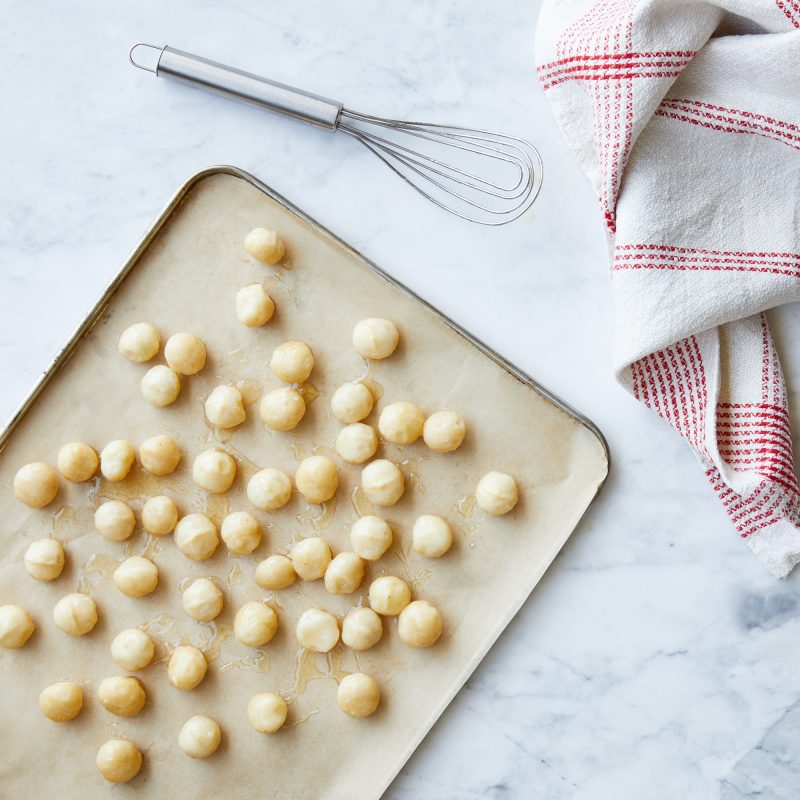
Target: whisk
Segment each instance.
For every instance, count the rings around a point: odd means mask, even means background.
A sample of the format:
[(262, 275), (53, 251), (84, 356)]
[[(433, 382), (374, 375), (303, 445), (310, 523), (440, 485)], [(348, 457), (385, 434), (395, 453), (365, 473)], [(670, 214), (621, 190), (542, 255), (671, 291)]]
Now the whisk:
[(542, 160), (536, 148), (525, 140), (489, 131), (455, 126), (387, 119), (351, 111), (338, 102), (166, 46), (162, 48), (138, 42), (129, 51), (130, 62), (136, 67), (244, 102), (262, 107), (332, 131), (340, 131), (356, 139), (416, 191), (441, 208), (469, 221), (492, 226), (503, 225), (520, 217), (534, 202), (541, 186)]

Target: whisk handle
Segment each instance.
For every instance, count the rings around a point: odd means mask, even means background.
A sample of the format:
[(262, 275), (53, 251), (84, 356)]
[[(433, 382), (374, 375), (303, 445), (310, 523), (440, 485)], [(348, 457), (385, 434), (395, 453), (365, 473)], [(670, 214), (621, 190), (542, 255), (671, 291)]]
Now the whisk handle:
[[(137, 44), (131, 49), (130, 59), (134, 66), (153, 72), (157, 75), (198, 87), (249, 104), (254, 105), (331, 130), (336, 130), (343, 105), (335, 101), (170, 47), (157, 48), (151, 45)], [(134, 57), (137, 48), (148, 48), (161, 51), (152, 70)]]

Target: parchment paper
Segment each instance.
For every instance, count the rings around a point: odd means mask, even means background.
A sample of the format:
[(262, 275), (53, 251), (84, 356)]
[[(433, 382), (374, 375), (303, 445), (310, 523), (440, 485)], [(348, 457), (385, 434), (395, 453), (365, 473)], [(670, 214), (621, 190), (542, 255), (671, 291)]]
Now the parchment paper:
[[(0, 651), (0, 786), (5, 797), (300, 798), (361, 799), (379, 796), (534, 586), (570, 534), (607, 473), (606, 453), (594, 433), (482, 354), (423, 305), (372, 271), (358, 256), (239, 177), (221, 174), (203, 179), (194, 187), (111, 302), (106, 313), (13, 434), (0, 459), (3, 524), (0, 530), (0, 602), (28, 607), (38, 625), (35, 635), (22, 651)], [(349, 548), (348, 528), (370, 506), (356, 493), (361, 468), (343, 463), (331, 448), (340, 427), (329, 411), (329, 397), (338, 384), (363, 377), (380, 397), (370, 423), (385, 403), (409, 398), (429, 412), (450, 407), (467, 419), (468, 437), (457, 454), (435, 455), (423, 445), (382, 447), (378, 454), (402, 464), (408, 491), (395, 508), (381, 510), (397, 532), (393, 550), (370, 567), (361, 590), (350, 596), (330, 596), (320, 580), (272, 593), (259, 589), (251, 578), (256, 562), (271, 553), (284, 553), (298, 537), (320, 534), (336, 552)], [(340, 644), (329, 656), (300, 653), (292, 631), (302, 609), (319, 605), (340, 617), (364, 600), (370, 579), (391, 573), (411, 581), (415, 595), (440, 607), (446, 626), (441, 640), (429, 650), (411, 650), (398, 640), (395, 619), (385, 619), (383, 642), (358, 656)], [(105, 541), (93, 530), (93, 509), (105, 498), (127, 499), (138, 513), (146, 496), (170, 494), (183, 513), (204, 510), (219, 524), (228, 510), (249, 509), (264, 526), (264, 542), (251, 557), (229, 557), (222, 543), (212, 561), (197, 564), (180, 555), (171, 536), (151, 541), (140, 529), (124, 544)], [(164, 431), (176, 437), (184, 453), (175, 475), (156, 480), (137, 467), (123, 483), (67, 484), (48, 508), (34, 512), (14, 500), (11, 485), (16, 468), (35, 459), (52, 463), (61, 444), (82, 439), (98, 449), (116, 437), (138, 443)], [(280, 385), (267, 366), (273, 347), (289, 338), (307, 341), (317, 356), (307, 416), (295, 433), (267, 433), (251, 404), (246, 422), (227, 437), (208, 429), (202, 401), (219, 383), (242, 381), (249, 398)], [(117, 354), (117, 338), (127, 325), (148, 319), (166, 336), (183, 330), (197, 333), (208, 344), (209, 360), (201, 375), (184, 378), (180, 400), (167, 409), (152, 409), (142, 398), (138, 383), (149, 365), (130, 364)], [(313, 451), (331, 455), (339, 465), (340, 486), (334, 503), (310, 507), (295, 496), (286, 508), (272, 514), (252, 510), (244, 494), (245, 481), (257, 467), (278, 466), (292, 475), (300, 459)], [(130, 719), (115, 718), (98, 704), (94, 691), (104, 677), (124, 673), (110, 658), (110, 641), (122, 629), (144, 625), (157, 642), (156, 662), (139, 674), (149, 695), (145, 711)], [(227, 448), (240, 462), (236, 482), (226, 498), (209, 498), (190, 481), (193, 456), (213, 445)], [(253, 599), (267, 599), (279, 612), (280, 630), (274, 641), (257, 651), (240, 645), (229, 633), (236, 608)], [(353, 323), (369, 315), (394, 319), (401, 331), (401, 346), (393, 358), (368, 365), (351, 351)], [(129, 784), (112, 787), (101, 778), (94, 764), (97, 748), (109, 737), (130, 738), (145, 752), (142, 773)], [(471, 494), (480, 476), (492, 468), (515, 475), (523, 498), (513, 513), (494, 520), (476, 509)], [(336, 705), (337, 679), (359, 669), (377, 677), (383, 697), (379, 712), (364, 721), (348, 718)], [(226, 608), (216, 624), (196, 624), (181, 611), (180, 589), (188, 577), (215, 576), (226, 593)], [(51, 610), (59, 597), (76, 590), (88, 591), (98, 604), (101, 621), (91, 634), (75, 640), (54, 627)], [(168, 685), (164, 658), (181, 640), (202, 646), (211, 661), (208, 676), (195, 691), (184, 693)], [(158, 591), (143, 600), (124, 597), (109, 578), (117, 562), (136, 552), (152, 556), (161, 571)], [(75, 721), (59, 725), (42, 716), (36, 702), (42, 687), (67, 678), (85, 685), (85, 709)], [(61, 577), (48, 585), (30, 579), (21, 560), (30, 541), (50, 534), (64, 541), (69, 561)], [(194, 762), (179, 750), (176, 737), (184, 721), (197, 712), (214, 717), (223, 729), (223, 744), (213, 758)], [(424, 559), (411, 549), (411, 524), (420, 513), (441, 513), (454, 527), (455, 545), (441, 560)], [(258, 735), (247, 722), (246, 703), (258, 691), (281, 691), (291, 702), (287, 726), (274, 736)], [(266, 285), (278, 308), (269, 326), (253, 330), (240, 325), (233, 310), (236, 290), (255, 281)], [(278, 230), (287, 243), (289, 267), (267, 267), (248, 259), (241, 240), (256, 225)]]

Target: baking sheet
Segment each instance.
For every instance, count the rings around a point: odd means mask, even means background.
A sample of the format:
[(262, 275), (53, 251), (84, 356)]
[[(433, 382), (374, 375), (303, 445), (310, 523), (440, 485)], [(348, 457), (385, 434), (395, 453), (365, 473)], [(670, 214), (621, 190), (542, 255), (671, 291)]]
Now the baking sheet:
[[(145, 752), (139, 777), (114, 789), (116, 796), (268, 798), (378, 798), (535, 585), (597, 492), (607, 473), (606, 446), (595, 430), (520, 379), (409, 293), (380, 276), (364, 259), (237, 169), (204, 171), (183, 187), (180, 204), (132, 257), (128, 276), (97, 312), (95, 325), (17, 424), (0, 454), (0, 489), (5, 522), (0, 532), (0, 602), (28, 607), (38, 626), (33, 639), (20, 651), (0, 651), (0, 673), (5, 691), (0, 707), (0, 785), (9, 797), (108, 797), (109, 787), (93, 765), (97, 749), (109, 737), (130, 738)], [(453, 407), (468, 421), (468, 438), (456, 454), (436, 455), (424, 446), (382, 446), (377, 454), (402, 464), (407, 492), (395, 508), (375, 510), (390, 521), (397, 535), (392, 550), (369, 569), (361, 591), (349, 596), (331, 596), (319, 580), (271, 593), (258, 588), (251, 577), (257, 561), (307, 535), (322, 535), (336, 552), (349, 548), (348, 527), (370, 508), (357, 488), (361, 467), (343, 464), (332, 449), (340, 425), (329, 412), (329, 395), (342, 382), (362, 378), (379, 397), (371, 423), (385, 403), (409, 398), (428, 411)], [(398, 640), (395, 619), (386, 619), (382, 643), (357, 655), (340, 644), (329, 655), (302, 653), (293, 636), (294, 623), (303, 609), (316, 605), (340, 616), (362, 602), (371, 578), (392, 573), (410, 581), (415, 595), (440, 607), (446, 625), (441, 640), (429, 650), (411, 650)], [(93, 509), (106, 498), (127, 499), (138, 513), (145, 498), (159, 493), (174, 497), (182, 514), (203, 510), (219, 524), (228, 510), (250, 510), (264, 526), (264, 542), (250, 557), (230, 557), (222, 544), (211, 562), (193, 563), (178, 553), (171, 536), (152, 540), (139, 529), (124, 545), (103, 540), (93, 529)], [(124, 483), (66, 484), (49, 507), (35, 512), (14, 501), (11, 485), (16, 468), (35, 459), (53, 463), (60, 444), (83, 439), (98, 449), (116, 437), (135, 443), (165, 431), (176, 438), (184, 454), (178, 470), (166, 479), (151, 478), (136, 467)], [(201, 403), (217, 384), (239, 382), (251, 399), (280, 384), (267, 367), (273, 347), (289, 338), (307, 341), (317, 356), (307, 416), (295, 433), (267, 432), (259, 422), (256, 401), (242, 426), (224, 436), (208, 428)], [(139, 381), (147, 366), (126, 362), (115, 349), (122, 329), (139, 320), (152, 321), (165, 337), (183, 330), (196, 332), (209, 346), (208, 364), (198, 376), (184, 378), (180, 400), (166, 409), (152, 409), (140, 396)], [(278, 466), (292, 475), (300, 459), (313, 452), (329, 455), (340, 465), (340, 486), (334, 502), (310, 507), (298, 497), (274, 514), (252, 510), (243, 491), (248, 477), (259, 467)], [(145, 625), (157, 643), (156, 662), (139, 674), (149, 695), (145, 711), (130, 719), (116, 718), (99, 706), (94, 689), (104, 677), (123, 673), (110, 659), (110, 642), (121, 629)], [(354, 354), (349, 340), (354, 322), (371, 315), (393, 319), (401, 330), (401, 346), (390, 360), (368, 364)], [(209, 497), (191, 483), (191, 458), (211, 445), (227, 449), (238, 459), (238, 476), (227, 497)], [(265, 599), (277, 609), (281, 627), (272, 642), (258, 650), (243, 647), (230, 634), (235, 609), (253, 599)], [(336, 704), (337, 679), (357, 669), (375, 675), (383, 690), (380, 710), (365, 721), (345, 717)], [(492, 468), (510, 472), (520, 485), (521, 501), (512, 513), (497, 520), (479, 512), (470, 493), (480, 476)], [(181, 611), (180, 588), (188, 578), (213, 575), (225, 589), (226, 608), (215, 624), (194, 623)], [(91, 635), (73, 640), (53, 626), (52, 607), (61, 595), (87, 590), (98, 603), (100, 621)], [(182, 640), (203, 647), (210, 659), (209, 675), (194, 692), (181, 692), (167, 684), (165, 657)], [(159, 590), (143, 600), (123, 597), (109, 577), (117, 563), (130, 554), (146, 554), (159, 565)], [(71, 724), (53, 724), (38, 711), (37, 696), (43, 687), (66, 678), (85, 685), (85, 710)], [(65, 542), (68, 561), (62, 577), (49, 584), (34, 582), (25, 572), (21, 557), (31, 541), (51, 534)], [(443, 559), (426, 560), (411, 550), (410, 527), (420, 513), (440, 513), (452, 523), (456, 541)], [(205, 761), (192, 761), (177, 748), (177, 731), (196, 712), (214, 717), (224, 729), (221, 750)], [(287, 726), (274, 736), (258, 735), (247, 722), (246, 703), (258, 691), (281, 691), (291, 702)], [(267, 327), (249, 330), (235, 319), (234, 296), (239, 287), (261, 281), (276, 301), (277, 312)], [(287, 267), (266, 267), (249, 259), (240, 242), (255, 225), (278, 230), (288, 246)]]

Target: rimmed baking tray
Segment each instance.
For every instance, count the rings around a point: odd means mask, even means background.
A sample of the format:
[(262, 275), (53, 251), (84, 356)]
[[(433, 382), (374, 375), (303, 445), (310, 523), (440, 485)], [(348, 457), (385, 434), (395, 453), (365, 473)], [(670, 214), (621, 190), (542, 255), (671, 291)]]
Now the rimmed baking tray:
[[(200, 171), (180, 187), (109, 286), (0, 434), (0, 494), (8, 516), (0, 538), (0, 603), (16, 602), (30, 609), (39, 627), (26, 649), (0, 653), (0, 674), (13, 691), (0, 707), (0, 783), (20, 797), (58, 790), (68, 779), (84, 798), (106, 795), (107, 787), (94, 768), (95, 749), (109, 736), (128, 736), (146, 751), (141, 776), (118, 791), (164, 797), (181, 785), (208, 797), (378, 798), (535, 586), (602, 486), (609, 466), (605, 440), (593, 424), (261, 182), (239, 169), (222, 166)], [(169, 541), (148, 539), (140, 530), (125, 546), (107, 542), (93, 532), (92, 513), (102, 499), (123, 498), (138, 510), (146, 497), (160, 492), (174, 496), (183, 513), (203, 510), (219, 523), (228, 510), (250, 509), (243, 488), (256, 468), (275, 465), (291, 472), (309, 452), (330, 453), (339, 425), (330, 415), (328, 399), (337, 385), (358, 378), (368, 383), (381, 404), (410, 398), (429, 411), (452, 406), (468, 420), (469, 437), (457, 453), (439, 457), (420, 444), (409, 447), (382, 446), (381, 454), (402, 464), (409, 490), (393, 509), (372, 510), (358, 489), (359, 467), (340, 464), (341, 484), (335, 503), (309, 507), (296, 498), (280, 513), (257, 513), (266, 538), (252, 558), (229, 558), (221, 549), (209, 563), (188, 562)], [(293, 637), (294, 622), (302, 609), (316, 604), (340, 616), (363, 600), (368, 580), (387, 572), (409, 580), (416, 595), (441, 607), (446, 633), (433, 649), (418, 652), (401, 645), (394, 620), (386, 620), (384, 641), (358, 656), (340, 645), (327, 657), (300, 653)], [(137, 470), (121, 484), (65, 485), (49, 508), (34, 512), (14, 502), (11, 484), (16, 468), (31, 460), (53, 461), (61, 443), (82, 439), (99, 448), (114, 437), (139, 441), (165, 431), (179, 440), (185, 456), (174, 476), (157, 480)], [(385, 514), (396, 530), (396, 544), (381, 561), (371, 565), (363, 589), (349, 597), (330, 596), (317, 581), (270, 594), (258, 589), (251, 576), (256, 561), (271, 552), (284, 552), (299, 536), (322, 535), (336, 551), (348, 549), (348, 529), (357, 517), (371, 511)], [(116, 352), (117, 337), (127, 325), (145, 318), (166, 335), (191, 329), (209, 345), (210, 361), (201, 375), (184, 379), (180, 400), (166, 409), (151, 409), (139, 395), (139, 381), (146, 367), (125, 362)], [(260, 389), (278, 385), (266, 366), (273, 346), (293, 337), (310, 343), (318, 359), (308, 392), (309, 412), (301, 427), (290, 435), (263, 431), (255, 402)], [(159, 661), (140, 674), (150, 699), (143, 714), (122, 721), (105, 713), (92, 694), (101, 678), (120, 672), (108, 656), (110, 641), (120, 629), (145, 626), (158, 643)], [(402, 347), (390, 360), (368, 365), (353, 354), (349, 336), (355, 321), (367, 316), (388, 316), (402, 328)], [(229, 635), (234, 609), (253, 598), (274, 604), (282, 623), (277, 638), (260, 651), (248, 650)], [(239, 477), (227, 497), (208, 497), (190, 482), (191, 458), (209, 445), (229, 450), (239, 462)], [(352, 720), (338, 711), (335, 687), (342, 675), (359, 669), (376, 675), (384, 691), (381, 710), (368, 720)], [(202, 401), (217, 383), (239, 383), (250, 402), (247, 422), (230, 435), (210, 430), (203, 417)], [(522, 502), (507, 518), (489, 518), (475, 508), (471, 490), (489, 468), (514, 473), (522, 490)], [(92, 635), (74, 641), (53, 627), (50, 611), (58, 597), (77, 589), (93, 594), (102, 618)], [(164, 657), (181, 640), (203, 646), (211, 662), (209, 677), (193, 693), (178, 692), (166, 683)], [(57, 726), (40, 716), (35, 701), (42, 687), (66, 678), (84, 682), (88, 699), (82, 715), (68, 725)], [(194, 624), (181, 612), (180, 587), (200, 574), (212, 576), (226, 589), (226, 609), (216, 624)], [(131, 553), (146, 553), (156, 561), (163, 577), (158, 592), (137, 601), (121, 596), (109, 578), (117, 562)], [(180, 752), (175, 741), (182, 722), (195, 712), (217, 717), (224, 730), (224, 746), (207, 762), (193, 762)], [(22, 569), (22, 554), (31, 540), (49, 534), (65, 540), (69, 563), (62, 577), (50, 584), (35, 584)], [(442, 560), (423, 560), (410, 546), (410, 527), (419, 513), (441, 513), (453, 524), (457, 543)], [(270, 738), (250, 729), (244, 709), (251, 694), (265, 690), (282, 691), (292, 703), (288, 727)], [(277, 301), (276, 318), (263, 329), (246, 329), (236, 321), (232, 301), (239, 286), (261, 281)], [(252, 262), (240, 247), (243, 235), (257, 225), (278, 230), (289, 246), (285, 266), (270, 268)]]

